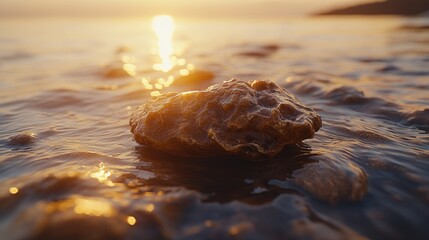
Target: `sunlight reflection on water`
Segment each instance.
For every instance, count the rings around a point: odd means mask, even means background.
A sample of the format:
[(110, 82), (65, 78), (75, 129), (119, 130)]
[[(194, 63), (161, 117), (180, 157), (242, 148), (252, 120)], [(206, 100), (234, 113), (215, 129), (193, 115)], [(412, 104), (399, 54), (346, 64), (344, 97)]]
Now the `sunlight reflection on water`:
[(111, 176), (112, 172), (106, 169), (104, 163), (102, 162), (100, 162), (98, 167), (98, 171), (97, 171), (90, 173), (90, 177), (98, 180), (99, 182), (104, 183), (109, 186), (113, 186), (113, 183), (108, 178)]
[(136, 221), (137, 222), (136, 218), (132, 216), (128, 216), (127, 219), (127, 223), (132, 226), (135, 225)]
[(154, 69), (160, 71), (166, 72), (170, 71), (173, 67), (172, 56), (174, 51), (173, 46), (173, 34), (175, 29), (175, 25), (174, 21), (172, 17), (167, 15), (158, 15), (153, 18), (152, 23), (152, 28), (156, 35), (158, 39), (158, 53), (161, 60), (161, 63), (154, 64)]
[(108, 202), (90, 199), (78, 198), (74, 200), (75, 206), (74, 210), (76, 214), (81, 214), (97, 216), (105, 216), (107, 217), (112, 216), (114, 212), (111, 205)]
[(151, 90), (150, 95), (153, 96), (159, 96), (162, 90), (169, 87), (177, 80), (181, 77), (190, 75), (195, 69), (194, 64), (187, 63), (186, 59), (178, 56), (174, 48), (174, 43), (173, 38), (176, 24), (175, 23), (173, 17), (166, 15), (159, 15), (152, 18), (151, 28), (157, 37), (156, 56), (158, 59), (153, 65), (153, 69), (158, 73), (156, 77), (151, 78), (146, 76), (146, 77), (141, 78), (141, 83), (146, 90)]

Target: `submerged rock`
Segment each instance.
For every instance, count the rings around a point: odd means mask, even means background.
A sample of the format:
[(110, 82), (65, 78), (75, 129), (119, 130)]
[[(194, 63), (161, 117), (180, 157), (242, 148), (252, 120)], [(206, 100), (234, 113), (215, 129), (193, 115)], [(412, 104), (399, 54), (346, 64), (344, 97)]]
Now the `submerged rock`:
[(26, 132), (10, 137), (8, 140), (8, 144), (12, 146), (24, 146), (32, 144), (36, 141), (36, 136), (34, 133), (30, 132)]
[(307, 164), (301, 169), (296, 170), (292, 175), (294, 182), (308, 191), (318, 198), (333, 203), (343, 200), (356, 201), (361, 200), (366, 194), (368, 190), (368, 181), (366, 173), (356, 165), (351, 162), (342, 162), (330, 160), (331, 159), (318, 158), (318, 162)]
[(182, 156), (200, 156), (235, 155), (247, 157), (270, 156), (276, 155), (283, 149), (285, 145), (298, 143), (305, 139), (312, 138), (322, 125), (321, 117), (312, 109), (303, 105), (290, 93), (270, 81), (258, 80), (247, 82), (233, 79), (219, 84), (214, 85), (203, 91), (195, 91), (179, 93), (170, 93), (152, 98), (146, 103), (133, 112), (130, 121), (131, 130), (137, 142), (147, 145), (159, 150)]

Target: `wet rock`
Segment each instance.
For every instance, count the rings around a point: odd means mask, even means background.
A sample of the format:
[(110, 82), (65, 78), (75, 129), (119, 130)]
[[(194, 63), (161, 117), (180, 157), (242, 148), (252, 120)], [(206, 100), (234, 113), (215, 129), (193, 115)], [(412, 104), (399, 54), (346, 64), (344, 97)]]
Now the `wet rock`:
[(29, 145), (34, 143), (36, 139), (36, 135), (34, 133), (30, 132), (27, 132), (13, 136), (8, 139), (8, 144), (14, 146), (24, 146)]
[(182, 156), (205, 156), (236, 155), (246, 157), (272, 156), (278, 154), (286, 145), (298, 143), (305, 139), (312, 138), (322, 125), (321, 117), (312, 109), (303, 105), (290, 93), (270, 81), (258, 80), (247, 82), (233, 79), (219, 84), (214, 85), (203, 91), (195, 91), (179, 93), (169, 93), (153, 98), (133, 112), (130, 121), (131, 130), (137, 142), (147, 145), (159, 150)]
[(368, 181), (366, 173), (356, 165), (351, 162), (347, 162), (345, 163), (328, 159), (318, 158), (319, 162), (307, 164), (303, 168), (298, 170), (293, 173), (294, 182), (296, 183), (318, 198), (330, 202), (337, 202), (343, 200), (357, 201), (363, 198), (366, 194), (368, 190)]

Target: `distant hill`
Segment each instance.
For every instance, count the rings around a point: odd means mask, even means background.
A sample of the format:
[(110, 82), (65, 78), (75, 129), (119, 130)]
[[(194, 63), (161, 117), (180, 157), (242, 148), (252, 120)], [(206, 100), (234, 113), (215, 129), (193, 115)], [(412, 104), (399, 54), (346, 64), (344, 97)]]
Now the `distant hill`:
[(349, 7), (331, 10), (323, 12), (316, 13), (315, 15), (399, 15), (408, 16), (417, 15), (429, 11), (429, 0), (386, 0), (388, 1), (363, 4), (358, 5)]

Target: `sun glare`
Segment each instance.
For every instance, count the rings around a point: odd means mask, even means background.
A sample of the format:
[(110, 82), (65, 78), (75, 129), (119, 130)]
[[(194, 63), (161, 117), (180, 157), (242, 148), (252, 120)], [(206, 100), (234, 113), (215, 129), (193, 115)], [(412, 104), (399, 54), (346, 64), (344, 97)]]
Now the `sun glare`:
[(78, 214), (92, 215), (95, 216), (104, 216), (108, 217), (113, 215), (113, 210), (111, 205), (107, 202), (99, 200), (88, 199), (82, 198), (79, 198), (75, 199), (75, 205), (74, 212)]
[(127, 223), (132, 226), (135, 225), (136, 221), (137, 222), (136, 218), (132, 216), (128, 216), (127, 219)]
[(104, 183), (109, 186), (113, 186), (114, 185), (112, 181), (109, 180), (110, 175), (111, 177), (112, 172), (106, 169), (106, 168), (103, 162), (100, 162), (97, 170), (90, 173), (90, 177), (98, 180), (99, 182)]
[(165, 88), (169, 87), (177, 80), (192, 75), (195, 70), (195, 65), (186, 62), (188, 61), (182, 57), (178, 50), (174, 49), (173, 38), (176, 26), (174, 19), (168, 15), (158, 15), (153, 17), (151, 24), (151, 27), (157, 38), (156, 49), (153, 53), (156, 54), (156, 60), (152, 69), (156, 71), (158, 76), (151, 77), (147, 76), (141, 78), (141, 83), (145, 89), (150, 90), (150, 95), (154, 97), (161, 95)]
[(11, 187), (9, 190), (10, 193), (13, 194), (17, 194), (19, 191), (20, 190), (16, 187)]
[(173, 67), (172, 56), (174, 52), (173, 45), (173, 34), (175, 29), (175, 25), (174, 21), (172, 17), (167, 15), (158, 15), (153, 18), (152, 23), (152, 28), (156, 35), (158, 39), (158, 53), (161, 60), (161, 63), (154, 64), (154, 69), (160, 71), (166, 72), (170, 71)]

